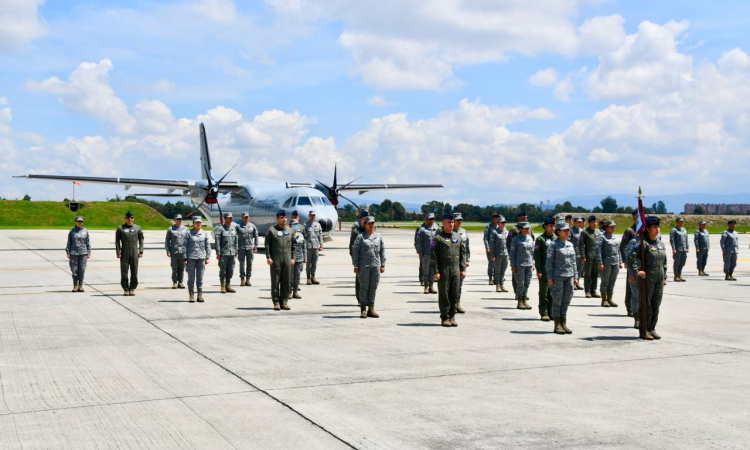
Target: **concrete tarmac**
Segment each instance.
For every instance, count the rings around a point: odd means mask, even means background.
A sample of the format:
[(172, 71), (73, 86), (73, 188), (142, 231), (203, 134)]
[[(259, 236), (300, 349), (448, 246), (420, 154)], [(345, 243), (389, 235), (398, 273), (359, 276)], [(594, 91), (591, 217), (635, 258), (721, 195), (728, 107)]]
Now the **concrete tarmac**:
[(750, 436), (750, 238), (740, 237), (741, 251), (735, 282), (724, 282), (718, 236), (713, 236), (707, 272), (712, 276), (698, 278), (693, 247), (683, 274), (686, 283), (670, 282), (666, 287), (658, 329), (662, 341), (642, 342), (624, 308), (624, 269), (614, 291), (619, 308), (603, 308), (577, 290), (567, 318), (573, 335), (555, 336), (552, 323), (539, 321), (536, 278), (532, 281), (530, 311), (516, 310), (512, 293), (499, 294), (488, 283), (481, 234), (470, 233), (474, 258), (468, 272), (457, 329), (440, 327), (436, 295), (424, 295), (417, 281), (418, 260), (412, 245), (412, 230), (382, 229), (388, 255), (375, 306), (382, 318), (361, 320), (354, 295), (354, 277), (347, 249), (348, 233), (337, 232), (320, 257), (318, 274), (321, 286), (302, 286), (302, 300), (290, 300), (291, 311), (272, 311), (268, 271), (262, 251), (256, 256), (251, 287), (239, 287), (238, 266), (234, 278), (237, 294), (220, 294), (216, 258), (206, 269), (205, 304), (187, 303), (187, 290), (171, 290), (169, 261), (163, 249), (164, 232), (146, 232), (146, 251), (140, 265), (140, 286), (135, 297), (123, 297), (119, 282), (119, 264), (114, 253), (114, 231), (91, 231), (94, 252), (87, 267), (85, 293), (74, 293), (64, 249), (67, 231), (0, 230), (0, 449), (179, 449), (494, 448), (744, 448)]

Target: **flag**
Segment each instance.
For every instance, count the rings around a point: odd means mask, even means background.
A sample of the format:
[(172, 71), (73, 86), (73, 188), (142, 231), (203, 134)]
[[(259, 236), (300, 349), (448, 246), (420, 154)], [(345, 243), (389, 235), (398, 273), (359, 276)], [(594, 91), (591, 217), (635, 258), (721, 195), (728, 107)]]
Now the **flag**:
[(639, 236), (645, 228), (645, 215), (643, 209), (642, 200), (639, 195), (638, 202), (638, 215), (636, 223), (636, 236)]
[(77, 181), (73, 181), (73, 184), (79, 186), (81, 186), (81, 183)]

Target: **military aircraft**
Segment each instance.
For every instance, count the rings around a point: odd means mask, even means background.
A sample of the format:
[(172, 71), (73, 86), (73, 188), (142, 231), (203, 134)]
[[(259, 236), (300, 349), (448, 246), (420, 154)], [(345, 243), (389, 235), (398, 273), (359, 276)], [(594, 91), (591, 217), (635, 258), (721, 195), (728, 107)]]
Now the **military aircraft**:
[(342, 192), (351, 191), (361, 194), (372, 190), (401, 189), (443, 188), (442, 184), (356, 184), (352, 182), (340, 185), (337, 181), (337, 170), (334, 166), (334, 179), (330, 186), (318, 181), (311, 183), (287, 182), (284, 187), (273, 190), (266, 191), (257, 183), (242, 183), (224, 180), (234, 167), (217, 180), (213, 176), (208, 144), (204, 125), (200, 123), (200, 140), (201, 180), (181, 180), (54, 175), (31, 174), (13, 177), (21, 178), (124, 185), (126, 190), (134, 186), (166, 189), (168, 193), (156, 193), (134, 194), (140, 197), (188, 197), (196, 207), (194, 212), (199, 211), (213, 224), (218, 223), (224, 212), (231, 212), (237, 221), (241, 214), (247, 212), (261, 234), (276, 223), (275, 217), (277, 210), (284, 209), (289, 214), (296, 209), (303, 223), (307, 222), (309, 211), (313, 209), (327, 239), (331, 233), (338, 220), (336, 208), (341, 197), (357, 207), (356, 203), (344, 196)]

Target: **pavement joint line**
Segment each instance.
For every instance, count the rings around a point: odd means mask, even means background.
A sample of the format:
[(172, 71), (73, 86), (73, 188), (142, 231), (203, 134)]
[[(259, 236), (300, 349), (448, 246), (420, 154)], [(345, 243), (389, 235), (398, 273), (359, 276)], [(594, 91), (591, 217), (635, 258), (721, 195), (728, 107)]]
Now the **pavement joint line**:
[(326, 387), (354, 385), (372, 383), (382, 383), (432, 379), (454, 377), (467, 376), (520, 371), (546, 369), (574, 367), (620, 363), (673, 359), (727, 354), (746, 353), (750, 351), (738, 349), (733, 351), (726, 351), (666, 356), (661, 357), (629, 359), (581, 363), (536, 366), (469, 372), (443, 374), (392, 378), (371, 380), (363, 380), (339, 383), (322, 384), (302, 386), (279, 388), (269, 388), (268, 391), (284, 391)]
[[(726, 302), (738, 303), (743, 304), (750, 304), (746, 301), (731, 299), (712, 298), (711, 300)], [(680, 297), (696, 299), (706, 300), (705, 298), (699, 297), (683, 294), (679, 294), (670, 293), (664, 295), (670, 295)]]
[(217, 396), (258, 393), (261, 391), (255, 390), (242, 391), (219, 393), (181, 396), (161, 397), (157, 398), (105, 403), (98, 403), (82, 405), (62, 407), (58, 408), (48, 408), (33, 410), (21, 411), (5, 413), (0, 413), (0, 417), (49, 412), (57, 412), (80, 409), (137, 404), (142, 403), (157, 402), (173, 400), (179, 400), (197, 398), (203, 398)]
[[(353, 445), (296, 409), (289, 404), (274, 396), (266, 390), (255, 385), (213, 359), (194, 348), (141, 315), (117, 300), (115, 298), (84, 282), (88, 286), (143, 320), (155, 328), (173, 339), (203, 358), (224, 370), (252, 388), (291, 411), (314, 426), (348, 447), (356, 450), (358, 448)], [(33, 249), (26, 247), (27, 249), (54, 266), (67, 273), (69, 272)], [(26, 245), (14, 238), (8, 237), (21, 245)]]

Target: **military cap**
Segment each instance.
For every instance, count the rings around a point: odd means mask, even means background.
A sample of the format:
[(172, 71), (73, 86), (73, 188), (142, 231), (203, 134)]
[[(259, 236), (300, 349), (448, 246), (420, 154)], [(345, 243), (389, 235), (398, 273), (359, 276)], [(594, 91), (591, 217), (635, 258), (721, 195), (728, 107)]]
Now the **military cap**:
[(525, 211), (522, 210), (517, 212), (517, 217), (525, 216), (527, 215)]
[(560, 223), (556, 224), (555, 229), (556, 233), (557, 231), (566, 230), (570, 230), (570, 228), (568, 224), (563, 222), (564, 223)]
[(453, 220), (454, 218), (454, 216), (452, 212), (448, 211), (444, 211), (442, 217), (442, 219), (449, 219)]
[(506, 221), (505, 217), (501, 215), (499, 215), (498, 218), (498, 222), (501, 223), (505, 223)]
[(603, 223), (604, 227), (615, 226), (616, 226), (616, 224), (615, 222), (611, 220), (608, 220)]
[(703, 220), (699, 222), (699, 225), (706, 225), (707, 223), (707, 222)]
[(585, 221), (584, 217), (580, 216), (576, 217), (574, 219), (575, 222), (583, 222)]
[(435, 219), (435, 214), (433, 213), (428, 213), (425, 217), (426, 220), (431, 219)]
[(134, 216), (134, 215), (131, 211), (127, 211), (125, 214), (125, 217), (128, 218), (133, 218)]
[(316, 215), (315, 211), (314, 210), (310, 210), (308, 214), (309, 216)]
[(291, 214), (293, 216), (297, 215), (298, 216), (299, 214), (297, 210), (293, 210)]
[(500, 217), (500, 214), (497, 212), (493, 212), (491, 216), (492, 218), (499, 217)]
[(369, 210), (365, 209), (361, 209), (359, 217), (362, 218), (364, 218), (370, 215), (370, 214)]
[(364, 223), (373, 223), (375, 222), (375, 218), (372, 216), (369, 215), (364, 218)]
[(735, 219), (731, 219), (726, 223), (731, 224), (736, 224), (736, 220)]
[(518, 227), (519, 229), (526, 228), (530, 229), (530, 224), (527, 222), (520, 222), (518, 225)]
[(76, 216), (75, 218), (75, 222), (83, 222), (84, 218), (81, 216)]
[(242, 214), (242, 218), (249, 217), (250, 217), (249, 214), (250, 213), (245, 212), (243, 213)]
[(276, 217), (286, 217), (286, 211), (283, 209), (277, 210)]
[(676, 218), (675, 221), (678, 222), (684, 222), (684, 218), (680, 216)]
[(295, 224), (299, 224), (299, 219), (291, 219), (291, 223), (292, 225)]
[(588, 222), (596, 221), (596, 216), (592, 215), (591, 214), (588, 218)]
[(555, 221), (553, 217), (549, 215), (546, 215), (543, 221), (543, 225), (554, 224), (555, 224)]
[(633, 210), (631, 213), (632, 216), (637, 216), (639, 214), (638, 210)]
[(461, 213), (454, 213), (454, 220), (463, 220), (462, 215)]
[(660, 225), (660, 218), (656, 216), (650, 216), (646, 217), (646, 227), (649, 227), (653, 225)]
[(233, 216), (231, 212), (227, 212), (223, 214), (223, 217), (226, 218), (233, 218)]
[(192, 219), (193, 222), (198, 222), (202, 223), (202, 217), (200, 216), (194, 216)]
[(573, 216), (569, 214), (565, 216), (565, 220), (572, 220), (573, 218)]

